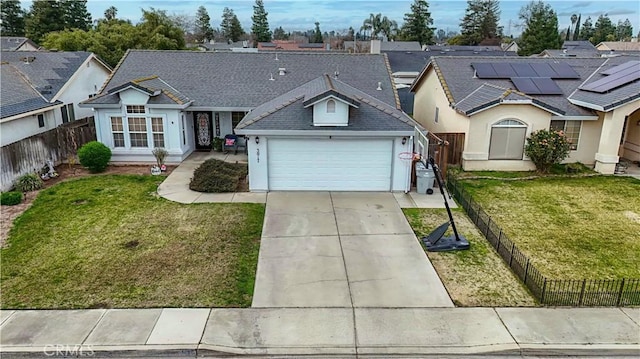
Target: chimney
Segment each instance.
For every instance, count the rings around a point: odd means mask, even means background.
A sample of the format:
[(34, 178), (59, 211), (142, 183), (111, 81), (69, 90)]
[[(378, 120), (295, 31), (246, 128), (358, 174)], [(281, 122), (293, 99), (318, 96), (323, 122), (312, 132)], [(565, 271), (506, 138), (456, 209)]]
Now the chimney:
[(373, 54), (380, 54), (381, 50), (381, 41), (379, 40), (373, 40), (372, 38), (370, 46), (370, 53)]
[(376, 89), (377, 91), (381, 91), (382, 90), (381, 83), (382, 82), (378, 82), (378, 85)]

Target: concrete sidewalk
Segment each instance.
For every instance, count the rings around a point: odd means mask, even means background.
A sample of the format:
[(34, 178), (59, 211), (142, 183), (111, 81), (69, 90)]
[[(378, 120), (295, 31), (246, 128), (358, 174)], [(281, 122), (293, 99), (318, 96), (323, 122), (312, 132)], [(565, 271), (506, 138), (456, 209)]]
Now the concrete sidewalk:
[(357, 308), (352, 312), (351, 308), (253, 308), (249, 309), (146, 309), (1, 311), (1, 358), (22, 357), (50, 357), (56, 350), (74, 353), (78, 356), (109, 357), (185, 357), (207, 356), (220, 357), (231, 354), (304, 356), (308, 355), (347, 358), (374, 356), (389, 357), (403, 355), (414, 357), (423, 356), (501, 355), (566, 355), (635, 356), (640, 354), (640, 308), (588, 308), (566, 309), (540, 308)]

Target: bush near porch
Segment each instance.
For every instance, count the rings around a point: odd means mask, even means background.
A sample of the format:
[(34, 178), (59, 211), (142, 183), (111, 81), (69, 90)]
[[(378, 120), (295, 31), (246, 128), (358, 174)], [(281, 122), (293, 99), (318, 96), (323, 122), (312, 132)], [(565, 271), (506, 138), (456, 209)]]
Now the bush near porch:
[(640, 248), (640, 181), (629, 177), (599, 176), (584, 177), (545, 177), (527, 180), (477, 179), (459, 179), (460, 183), (524, 253), (545, 277), (557, 279), (579, 279), (590, 278), (597, 279), (640, 278), (640, 268), (637, 264), (637, 254)]
[(41, 192), (29, 209), (16, 219), (5, 248), (1, 250), (0, 264), (2, 308), (112, 308), (177, 307), (245, 307), (251, 304), (265, 206), (253, 204), (177, 204), (158, 197), (156, 193), (157, 185), (164, 179), (155, 176), (125, 175), (100, 175), (60, 183)]

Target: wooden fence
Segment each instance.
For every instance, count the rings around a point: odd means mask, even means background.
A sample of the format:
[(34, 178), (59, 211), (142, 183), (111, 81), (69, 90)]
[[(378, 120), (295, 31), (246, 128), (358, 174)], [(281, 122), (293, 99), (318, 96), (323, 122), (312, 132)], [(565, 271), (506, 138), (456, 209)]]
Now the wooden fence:
[(449, 144), (446, 147), (447, 152), (446, 156), (447, 160), (447, 164), (456, 165), (461, 165), (462, 161), (462, 154), (464, 146), (465, 137), (465, 133), (434, 133), (435, 136)]
[(523, 254), (501, 229), (471, 196), (456, 179), (450, 176), (447, 181), (448, 187), (452, 195), (465, 210), (467, 215), (514, 273), (528, 288), (541, 304), (557, 306), (635, 306), (640, 305), (640, 279), (618, 279), (608, 280), (586, 279), (573, 280), (561, 279), (549, 279), (542, 275), (527, 256)]
[(54, 129), (35, 135), (5, 146), (0, 147), (0, 161), (1, 165), (0, 178), (0, 191), (8, 191), (13, 185), (14, 180), (23, 175), (32, 172), (39, 172), (47, 160), (51, 160), (56, 165), (75, 157), (79, 147), (88, 142), (96, 140), (96, 133), (93, 116), (59, 126)]

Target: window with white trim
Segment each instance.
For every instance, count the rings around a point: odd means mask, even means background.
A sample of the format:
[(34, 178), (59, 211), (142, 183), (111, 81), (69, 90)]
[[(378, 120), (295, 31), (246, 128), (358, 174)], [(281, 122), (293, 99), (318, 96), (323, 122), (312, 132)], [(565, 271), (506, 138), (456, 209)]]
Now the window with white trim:
[(577, 150), (581, 129), (582, 121), (575, 121), (555, 120), (551, 120), (550, 125), (550, 129), (556, 131), (563, 131), (567, 139), (571, 143), (570, 150)]
[(64, 123), (71, 122), (75, 121), (75, 117), (74, 108), (73, 104), (66, 104), (61, 107), (62, 121)]
[(162, 117), (151, 117), (151, 125), (153, 140), (154, 147), (160, 147), (164, 148), (165, 146), (164, 140), (163, 121)]
[(37, 116), (38, 124), (39, 128), (45, 127), (45, 121), (44, 114), (38, 114)]
[(336, 103), (335, 101), (330, 99), (330, 100), (327, 101), (327, 113), (335, 113), (336, 109)]
[(128, 128), (131, 147), (148, 147), (147, 127), (146, 118), (144, 117), (127, 117)]
[(524, 123), (514, 119), (507, 119), (498, 122), (492, 125), (489, 152), (489, 160), (523, 160), (525, 139), (527, 127)]
[(232, 125), (232, 130), (235, 134), (235, 128), (241, 121), (245, 116), (246, 114), (246, 112), (233, 112), (231, 113)]
[(145, 110), (145, 106), (143, 105), (126, 105), (126, 113), (129, 114), (142, 114), (146, 113)]
[(110, 117), (111, 124), (111, 128), (113, 137), (113, 141), (114, 147), (125, 147), (124, 128), (123, 124), (122, 117)]

